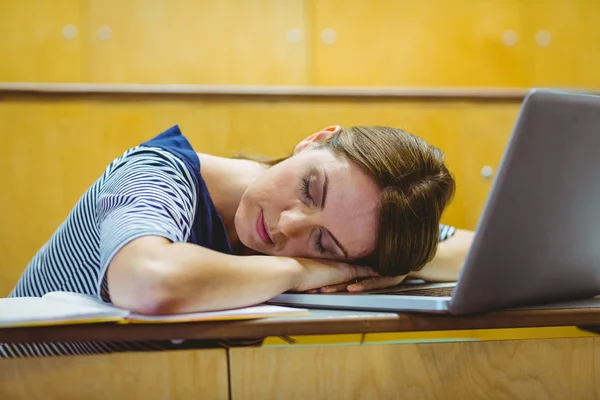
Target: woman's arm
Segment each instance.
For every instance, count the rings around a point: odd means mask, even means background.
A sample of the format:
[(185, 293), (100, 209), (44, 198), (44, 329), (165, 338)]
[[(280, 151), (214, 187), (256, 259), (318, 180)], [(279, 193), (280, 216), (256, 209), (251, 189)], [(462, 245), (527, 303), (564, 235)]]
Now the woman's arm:
[(459, 229), (449, 238), (439, 243), (438, 250), (434, 259), (419, 271), (409, 274), (409, 277), (426, 280), (432, 282), (443, 282), (456, 281), (458, 278), (467, 254), (471, 245), (474, 235), (473, 231)]
[(146, 314), (165, 314), (216, 310), (243, 307), (260, 303), (288, 290), (305, 290), (348, 281), (360, 277), (374, 276), (373, 271), (367, 268), (347, 265), (342, 263), (269, 256), (235, 256), (221, 253), (189, 243), (172, 243), (161, 237), (149, 236), (136, 239), (123, 247), (112, 260), (107, 271), (108, 287), (112, 302), (119, 307)]
[(254, 256), (233, 256), (188, 243), (196, 216), (196, 183), (183, 163), (171, 154), (158, 149), (143, 148), (130, 153), (111, 168), (102, 184), (96, 203), (96, 215), (99, 233), (100, 273), (97, 280), (97, 293), (100, 298), (132, 311), (150, 314), (163, 314), (226, 309), (254, 305), (288, 290), (299, 290), (342, 282), (361, 276), (374, 276), (372, 271), (342, 264), (278, 257)]

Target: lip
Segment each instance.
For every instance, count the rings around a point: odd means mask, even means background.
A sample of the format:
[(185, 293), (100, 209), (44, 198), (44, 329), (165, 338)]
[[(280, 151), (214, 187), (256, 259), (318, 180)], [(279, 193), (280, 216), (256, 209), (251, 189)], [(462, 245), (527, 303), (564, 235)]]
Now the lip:
[(256, 228), (257, 234), (264, 243), (269, 244), (273, 244), (273, 242), (270, 237), (268, 233), (268, 231), (264, 217), (263, 211), (262, 208), (258, 215), (258, 217), (256, 223)]

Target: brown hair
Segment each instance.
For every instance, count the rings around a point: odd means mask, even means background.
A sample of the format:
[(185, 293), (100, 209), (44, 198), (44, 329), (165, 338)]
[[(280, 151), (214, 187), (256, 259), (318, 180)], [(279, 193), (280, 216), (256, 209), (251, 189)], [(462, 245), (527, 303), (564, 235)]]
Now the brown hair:
[[(443, 211), (453, 197), (455, 190), (455, 180), (445, 165), (443, 153), (435, 147), (430, 145), (424, 140), (401, 129), (375, 126), (356, 126), (342, 129), (339, 133), (317, 144), (318, 147), (327, 148), (353, 162), (363, 169), (374, 181), (382, 191), (379, 220), (378, 234), (374, 253), (360, 262), (372, 267), (380, 274), (386, 276), (396, 276), (419, 270), (435, 256), (439, 239), (439, 225)], [(274, 165), (285, 159), (279, 159), (264, 163)]]
[(372, 178), (382, 191), (376, 248), (368, 263), (381, 275), (392, 276), (401, 275), (420, 269), (435, 256), (439, 239), (439, 225), (442, 214), (455, 192), (455, 181), (445, 165), (443, 153), (422, 139), (403, 130), (389, 127), (376, 127), (356, 126), (345, 129), (321, 144), (337, 153), (358, 164)]

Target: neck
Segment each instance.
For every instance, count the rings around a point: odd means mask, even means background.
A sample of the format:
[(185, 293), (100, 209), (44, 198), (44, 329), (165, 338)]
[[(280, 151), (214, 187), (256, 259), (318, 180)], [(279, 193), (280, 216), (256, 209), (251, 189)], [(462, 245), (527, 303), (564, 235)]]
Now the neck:
[(214, 204), (224, 224), (231, 244), (237, 254), (246, 252), (241, 246), (235, 227), (235, 215), (240, 203), (242, 197), (248, 186), (258, 178), (265, 171), (266, 167), (254, 161), (225, 158), (202, 153), (197, 153), (200, 159), (202, 176), (206, 184)]

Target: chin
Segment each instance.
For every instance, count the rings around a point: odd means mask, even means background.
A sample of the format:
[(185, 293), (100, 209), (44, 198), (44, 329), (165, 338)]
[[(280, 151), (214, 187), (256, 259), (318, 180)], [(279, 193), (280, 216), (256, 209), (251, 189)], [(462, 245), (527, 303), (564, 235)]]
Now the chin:
[(234, 225), (237, 236), (240, 243), (246, 247), (252, 248), (251, 244), (248, 239), (249, 239), (248, 230), (245, 228), (249, 225), (244, 223), (243, 218), (241, 214), (239, 208), (235, 215), (234, 220)]
[(269, 251), (259, 250), (254, 250), (262, 254), (270, 256), (281, 256), (281, 254), (277, 254), (273, 252)]
[(260, 248), (260, 244), (254, 236), (253, 224), (246, 223), (240, 218), (238, 219), (236, 214), (235, 223), (235, 227), (238, 238), (239, 243), (245, 247), (251, 250), (262, 253), (264, 252)]

